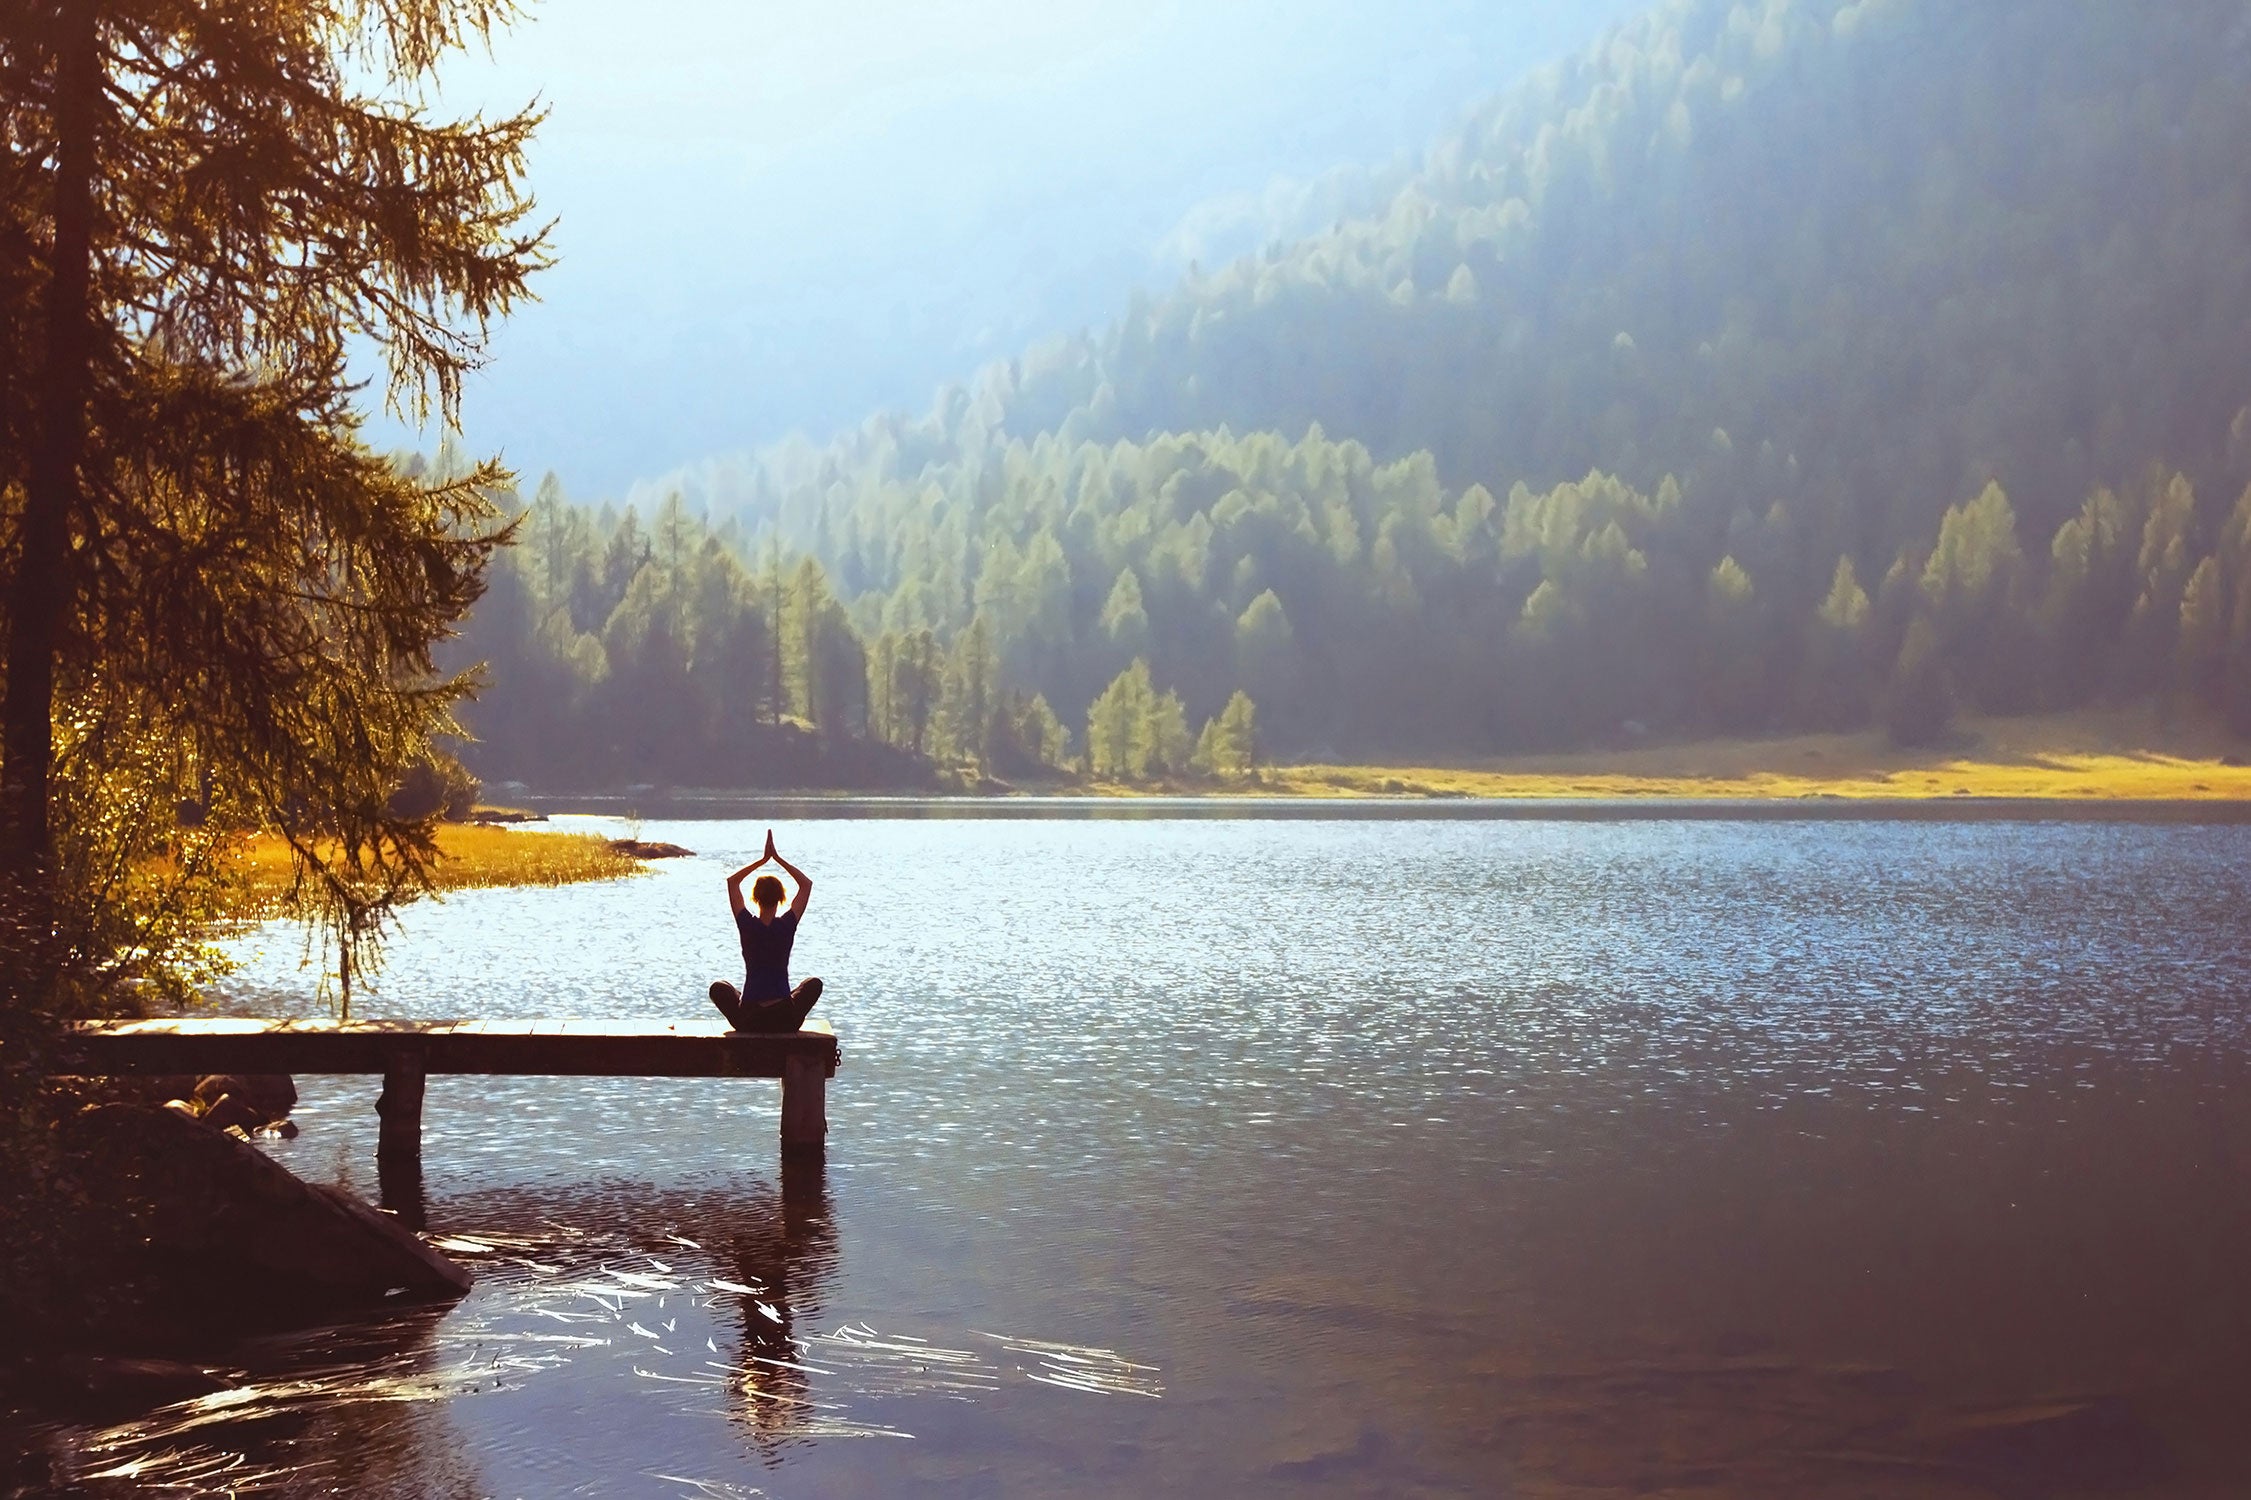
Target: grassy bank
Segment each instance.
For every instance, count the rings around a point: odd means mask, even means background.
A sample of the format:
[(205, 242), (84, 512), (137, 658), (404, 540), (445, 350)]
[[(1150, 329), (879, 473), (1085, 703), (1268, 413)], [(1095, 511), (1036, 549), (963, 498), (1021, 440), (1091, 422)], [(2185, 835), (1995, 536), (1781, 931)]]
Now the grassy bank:
[(1394, 767), (1303, 765), (1270, 768), (1265, 789), (1284, 794), (1452, 796), (1542, 798), (1628, 797), (1913, 799), (1961, 796), (2054, 799), (2251, 800), (2251, 768), (2241, 746), (2210, 726), (2167, 725), (2140, 713), (2080, 714), (1970, 721), (1945, 745), (1915, 750), (1892, 746), (1878, 732), (1699, 741), (1573, 753)]
[[(466, 824), (441, 825), (437, 839), (441, 857), (434, 873), (439, 891), (502, 886), (553, 886), (633, 875), (645, 869), (641, 860), (613, 849), (601, 835)], [(251, 919), (276, 913), (289, 887), (291, 864), (287, 846), (269, 834), (252, 837), (238, 856), (242, 887), (234, 915)]]

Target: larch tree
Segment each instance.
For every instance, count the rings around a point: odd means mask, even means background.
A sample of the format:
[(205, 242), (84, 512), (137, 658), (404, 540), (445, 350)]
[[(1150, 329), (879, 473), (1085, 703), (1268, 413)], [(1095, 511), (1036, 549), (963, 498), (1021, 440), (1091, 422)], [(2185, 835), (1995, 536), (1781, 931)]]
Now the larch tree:
[(1865, 712), (1868, 629), (1873, 607), (1848, 554), (1839, 557), (1830, 586), (1809, 625), (1800, 675), (1799, 701), (1812, 721), (1830, 729), (1852, 728)]
[(2229, 618), (2225, 588), (2217, 556), (2206, 556), (2191, 573), (2182, 591), (2177, 642), (2178, 667), (2181, 687), (2201, 699), (2215, 698), (2226, 658)]
[(920, 628), (901, 637), (894, 648), (890, 668), (888, 702), (892, 720), (892, 742), (918, 756), (926, 752), (932, 720), (941, 695), (944, 670), (943, 654), (932, 631)]
[(988, 741), (998, 696), (997, 662), (986, 617), (977, 614), (954, 639), (946, 653), (938, 714), (943, 757), (956, 763), (971, 763), (982, 769), (990, 759)]
[(1256, 762), (1256, 710), (1252, 699), (1239, 689), (1230, 696), (1221, 713), (1206, 721), (1191, 761), (1192, 768), (1204, 774), (1224, 778), (1241, 778), (1250, 774)]
[(1184, 704), (1175, 691), (1156, 692), (1145, 662), (1137, 658), (1129, 672), (1137, 674), (1136, 695), (1143, 709), (1140, 719), (1130, 727), (1128, 765), (1135, 778), (1186, 771), (1193, 753), (1194, 741), (1188, 728)]
[(1119, 651), (1137, 655), (1147, 650), (1150, 634), (1150, 621), (1144, 605), (1140, 580), (1131, 567), (1121, 570), (1102, 610), (1099, 623), (1106, 637)]
[(393, 409), (450, 423), (488, 332), (548, 258), (521, 176), (536, 113), (441, 120), (426, 101), (439, 62), (513, 19), (508, 0), (0, 0), (0, 360), (11, 372), (0, 392), (0, 603), (6, 680), (0, 696), (0, 1029), (27, 1041), (56, 1012), (119, 1003), (121, 991), (166, 977), (145, 917), (181, 906), (176, 892), (129, 911), (114, 872), (187, 868), (183, 850), (215, 828), (266, 827), (292, 850), (300, 908), (339, 940), (345, 986), (392, 901), (428, 882), (432, 823), (390, 806), (401, 773), (426, 756), (467, 684), (438, 671), (432, 649), (468, 611), (507, 525), (492, 497), (504, 474), (487, 464), (425, 480), (398, 473), (359, 443), (347, 353), (361, 346), (380, 356)]
[(1138, 779), (1148, 774), (1148, 755), (1136, 747), (1155, 696), (1147, 661), (1137, 658), (1096, 697), (1088, 709), (1086, 748), (1089, 773), (1101, 779)]

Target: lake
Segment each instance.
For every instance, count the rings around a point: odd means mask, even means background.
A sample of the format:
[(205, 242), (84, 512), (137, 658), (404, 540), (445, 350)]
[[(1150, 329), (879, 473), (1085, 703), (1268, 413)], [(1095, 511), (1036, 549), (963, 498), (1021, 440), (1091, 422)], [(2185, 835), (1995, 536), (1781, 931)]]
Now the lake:
[[(842, 1047), (826, 1166), (781, 1173), (772, 1082), (432, 1079), (420, 1186), (388, 1184), (481, 1278), (455, 1309), (222, 1351), (261, 1383), (242, 1403), (51, 1432), (88, 1494), (153, 1492), (159, 1482), (248, 1493), (479, 1496), (1158, 1495), (1850, 1496), (2241, 1495), (2251, 1483), (2251, 1108), (2246, 1108), (2251, 827), (2114, 823), (1419, 817), (1188, 818), (801, 817), (777, 827), (782, 850), (817, 879), (793, 972), (820, 975)], [(633, 880), (553, 890), (469, 892), (409, 910), (362, 1016), (697, 1016), (710, 979), (740, 976), (721, 876), (757, 853), (763, 822), (680, 820), (640, 828), (698, 851)], [(302, 1137), (272, 1149), (297, 1172), (376, 1197), (374, 1079), (303, 1079)], [(231, 1003), (305, 1011), (310, 979), (289, 931), (244, 937)]]

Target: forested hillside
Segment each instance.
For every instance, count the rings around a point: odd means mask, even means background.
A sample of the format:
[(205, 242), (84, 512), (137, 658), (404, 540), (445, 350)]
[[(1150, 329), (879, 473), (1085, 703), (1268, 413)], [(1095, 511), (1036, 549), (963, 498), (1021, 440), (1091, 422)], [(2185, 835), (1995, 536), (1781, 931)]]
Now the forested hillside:
[[(648, 520), (548, 505), (478, 623), (497, 689), (472, 711), (484, 768), (533, 767), (571, 734), (523, 717), (578, 702), (612, 741), (660, 718), (654, 672), (706, 682), (731, 714), (797, 714), (827, 743), (917, 747), (895, 710), (900, 680), (965, 683), (922, 752), (973, 761), (1090, 758), (1125, 773), (1187, 762), (1197, 725), (1246, 693), (1266, 754), (1461, 754), (1619, 737), (1884, 722), (1902, 739), (1936, 735), (1956, 704), (2006, 712), (2125, 696), (2205, 701), (2251, 730), (2251, 418), (2251, 6), (2237, 0), (2126, 6), (2095, 0), (1678, 1), (1474, 112), (1377, 213), (1135, 301), (1115, 326), (988, 371), (919, 420), (882, 416), (846, 438), (683, 471), (653, 489), (715, 519), (698, 555), (730, 558), (738, 623), (800, 643), (755, 669), (672, 563), (638, 561)], [(574, 555), (613, 559), (605, 593), (570, 595), (540, 530), (575, 529)], [(757, 780), (709, 710), (712, 758), (681, 778)], [(1088, 712), (1111, 683), (1146, 717), (1123, 746), (1117, 696)], [(639, 620), (668, 619), (651, 658)]]

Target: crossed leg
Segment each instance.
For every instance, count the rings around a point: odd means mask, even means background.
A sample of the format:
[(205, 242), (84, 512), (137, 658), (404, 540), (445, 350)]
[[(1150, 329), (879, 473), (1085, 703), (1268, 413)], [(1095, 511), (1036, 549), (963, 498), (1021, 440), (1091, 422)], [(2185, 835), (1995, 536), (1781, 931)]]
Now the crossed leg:
[(750, 1032), (794, 1032), (801, 1029), (804, 1021), (822, 993), (822, 980), (810, 977), (798, 985), (788, 998), (764, 1002), (744, 1002), (736, 987), (722, 980), (710, 985), (710, 997), (734, 1030)]
[(709, 988), (709, 997), (726, 1019), (731, 1030), (747, 1030), (740, 993), (734, 985), (725, 981), (714, 981)]

